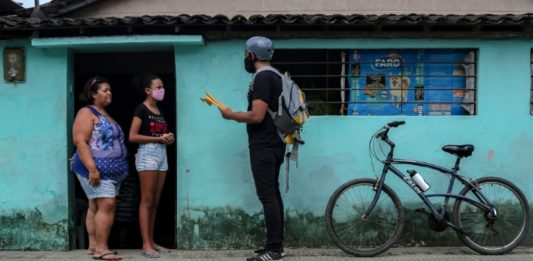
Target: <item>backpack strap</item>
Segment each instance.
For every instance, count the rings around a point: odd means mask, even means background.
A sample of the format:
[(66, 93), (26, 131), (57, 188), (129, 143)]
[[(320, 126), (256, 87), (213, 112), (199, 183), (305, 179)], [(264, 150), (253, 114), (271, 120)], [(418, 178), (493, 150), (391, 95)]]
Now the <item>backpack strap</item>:
[[(259, 73), (265, 71), (269, 71), (274, 73), (279, 77), (280, 77), (283, 82), (283, 78), (285, 76), (278, 71), (278, 70), (271, 66), (264, 66), (260, 68), (259, 68), (253, 76), (252, 80), (252, 84), (255, 79), (255, 76)], [(278, 99), (278, 112), (277, 110), (278, 116), (281, 116), (282, 112), (282, 108), (283, 102), (282, 104), (283, 92), (283, 88), (282, 86), (282, 91)], [(269, 109), (268, 110), (273, 119), (276, 113)], [(250, 87), (251, 88), (252, 85)]]
[(260, 68), (253, 74), (249, 89), (250, 88), (251, 89), (256, 76), (261, 72), (265, 71), (269, 71), (274, 73), (280, 77), (283, 77), (283, 73), (282, 75), (278, 70), (271, 66), (264, 66)]
[(285, 167), (286, 172), (286, 176), (285, 180), (286, 186), (285, 192), (287, 193), (289, 190), (289, 184), (290, 162), (291, 160), (295, 160), (296, 162), (296, 166), (298, 169), (298, 146), (299, 146), (297, 142), (296, 142), (292, 144), (292, 146), (291, 151), (286, 153), (285, 157), (286, 159), (285, 158), (286, 169)]
[(283, 101), (282, 97), (283, 91), (282, 93), (278, 98), (278, 108), (277, 112), (272, 111), (270, 108), (267, 109), (272, 118), (275, 119), (276, 113), (278, 117), (279, 116), (282, 116), (282, 109)]
[(304, 142), (300, 139), (299, 132), (297, 131), (294, 137), (294, 141), (291, 148), (290, 147), (290, 151), (286, 153), (285, 158), (286, 158), (285, 162), (286, 166), (286, 188), (285, 192), (287, 193), (289, 189), (289, 179), (290, 161), (295, 161), (296, 165), (296, 168), (298, 168), (298, 158), (299, 152), (298, 154), (299, 149), (299, 145), (304, 144)]
[(278, 71), (278, 70), (271, 66), (264, 66), (260, 68), (259, 68), (254, 75), (254, 79), (256, 74), (257, 75), (259, 72), (266, 71), (270, 71), (276, 74), (280, 77), (284, 76)]
[[(253, 85), (256, 75), (261, 72), (265, 71), (269, 71), (274, 73), (280, 77), (281, 79), (283, 76), (278, 70), (271, 66), (264, 66), (260, 68), (253, 74), (252, 79), (250, 83), (249, 90), (252, 90)], [(278, 99), (278, 111), (276, 112), (272, 111), (269, 107), (267, 110), (272, 119), (275, 119), (277, 113), (280, 117), (281, 115), (283, 102), (282, 104), (283, 88), (282, 86), (282, 91)], [(281, 140), (285, 143), (286, 143), (283, 135), (280, 131), (276, 131)]]

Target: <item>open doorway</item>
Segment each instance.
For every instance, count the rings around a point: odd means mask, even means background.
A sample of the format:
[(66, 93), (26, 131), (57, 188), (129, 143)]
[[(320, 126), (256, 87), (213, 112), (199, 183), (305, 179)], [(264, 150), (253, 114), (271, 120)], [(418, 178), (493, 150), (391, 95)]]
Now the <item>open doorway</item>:
[[(88, 79), (96, 75), (101, 76), (109, 80), (113, 94), (112, 104), (108, 108), (108, 112), (121, 126), (126, 136), (126, 144), (128, 151), (128, 158), (130, 165), (130, 174), (121, 186), (120, 195), (117, 199), (117, 206), (115, 220), (109, 239), (109, 246), (114, 249), (136, 249), (142, 247), (138, 218), (138, 211), (140, 195), (138, 175), (135, 169), (134, 156), (137, 150), (137, 144), (130, 144), (127, 139), (135, 106), (141, 102), (143, 98), (134, 87), (132, 82), (134, 77), (147, 73), (155, 73), (163, 80), (166, 93), (164, 101), (159, 104), (169, 125), (170, 132), (177, 133), (176, 124), (176, 88), (174, 55), (172, 51), (159, 51), (157, 52), (86, 53), (74, 53), (74, 116), (83, 105), (78, 99), (85, 83)], [(167, 148), (169, 167), (157, 212), (156, 223), (154, 234), (155, 241), (164, 246), (172, 248), (176, 247), (175, 231), (176, 227), (176, 145), (174, 144)], [(74, 190), (76, 209), (73, 219), (76, 227), (76, 248), (87, 248), (88, 242), (85, 227), (85, 217), (83, 213), (87, 206), (87, 199), (78, 182), (74, 182), (75, 186)]]

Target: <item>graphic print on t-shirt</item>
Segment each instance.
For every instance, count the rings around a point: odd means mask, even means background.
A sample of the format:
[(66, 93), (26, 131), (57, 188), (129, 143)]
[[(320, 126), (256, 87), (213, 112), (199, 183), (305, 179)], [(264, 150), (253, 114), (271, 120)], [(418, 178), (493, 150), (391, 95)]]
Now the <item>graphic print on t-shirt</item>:
[(162, 111), (159, 115), (154, 113), (150, 110), (142, 103), (137, 106), (134, 113), (134, 116), (139, 118), (142, 122), (140, 127), (139, 134), (147, 136), (159, 137), (166, 133), (168, 129), (168, 125), (165, 120)]
[(151, 136), (155, 136), (158, 137), (167, 132), (167, 125), (164, 118), (160, 116), (156, 115), (148, 115), (149, 126), (149, 131), (151, 135)]

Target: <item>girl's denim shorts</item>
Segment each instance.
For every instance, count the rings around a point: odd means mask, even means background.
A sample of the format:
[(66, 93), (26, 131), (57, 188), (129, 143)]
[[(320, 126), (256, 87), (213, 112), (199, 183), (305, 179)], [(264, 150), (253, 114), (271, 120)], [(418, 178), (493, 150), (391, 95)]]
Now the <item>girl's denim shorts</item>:
[(146, 171), (168, 171), (168, 165), (166, 149), (166, 144), (152, 143), (146, 143), (144, 144), (140, 144), (136, 155), (135, 156), (135, 163), (137, 172)]

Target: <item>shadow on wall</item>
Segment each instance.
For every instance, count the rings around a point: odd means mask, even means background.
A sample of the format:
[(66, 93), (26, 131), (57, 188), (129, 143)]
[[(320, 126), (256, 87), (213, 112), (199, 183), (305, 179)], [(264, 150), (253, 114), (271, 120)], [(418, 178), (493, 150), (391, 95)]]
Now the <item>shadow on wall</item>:
[[(243, 209), (226, 207), (227, 208), (191, 208), (186, 215), (182, 215), (178, 231), (178, 249), (252, 249), (262, 246), (265, 236), (263, 215), (259, 213), (248, 214)], [(336, 248), (328, 235), (325, 227), (325, 217), (315, 215), (309, 212), (303, 213), (293, 209), (288, 209), (285, 213), (285, 246), (292, 248), (304, 247), (317, 248)], [(423, 205), (410, 205), (404, 209), (405, 217), (404, 229), (400, 238), (394, 246), (412, 247), (419, 246), (464, 246), (455, 233), (450, 227), (442, 232), (434, 232), (428, 228), (428, 218), (425, 214), (414, 212)], [(523, 245), (533, 246), (533, 226), (530, 226), (530, 231)], [(532, 212), (533, 206), (529, 206)]]

